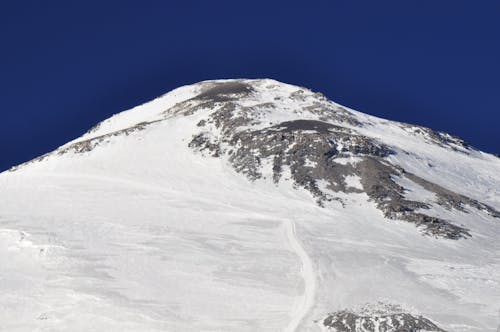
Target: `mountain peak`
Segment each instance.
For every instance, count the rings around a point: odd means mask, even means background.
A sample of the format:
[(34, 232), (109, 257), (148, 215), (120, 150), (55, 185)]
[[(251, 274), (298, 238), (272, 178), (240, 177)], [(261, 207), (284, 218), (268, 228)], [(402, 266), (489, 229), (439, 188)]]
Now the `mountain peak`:
[[(500, 212), (487, 204), (412, 173), (395, 159), (405, 155), (416, 155), (406, 147), (373, 135), (373, 129), (388, 128), (400, 130), (400, 139), (413, 139), (413, 144), (428, 145), (464, 155), (477, 155), (478, 152), (459, 139), (430, 129), (396, 122), (389, 122), (353, 111), (328, 100), (324, 95), (302, 88), (267, 79), (248, 80), (247, 79), (206, 81), (177, 89), (152, 102), (127, 112), (122, 113), (99, 124), (81, 138), (57, 150), (55, 154), (76, 153), (87, 153), (111, 138), (143, 131), (148, 127), (177, 116), (197, 118), (196, 127), (188, 144), (190, 148), (214, 157), (223, 157), (239, 172), (252, 181), (262, 178), (270, 178), (276, 184), (285, 178), (309, 191), (315, 198), (318, 205), (323, 207), (332, 202), (345, 207), (345, 202), (337, 193), (364, 193), (373, 201), (386, 218), (408, 221), (418, 226), (424, 234), (453, 239), (467, 238), (472, 235), (467, 227), (452, 220), (429, 212), (435, 206), (463, 212), (473, 209), (478, 212), (484, 211), (493, 218), (500, 218)], [(425, 197), (407, 198), (405, 193), (419, 186), (426, 194), (435, 196), (434, 201)]]
[[(76, 320), (89, 330), (88, 319), (71, 318), (71, 313), (80, 312), (108, 330), (215, 330), (354, 331), (362, 326), (367, 331), (417, 328), (438, 331), (463, 326), (462, 331), (493, 329), (500, 292), (498, 273), (500, 206), (500, 159), (472, 148), (457, 137), (423, 127), (377, 118), (340, 105), (311, 90), (267, 79), (206, 81), (178, 88), (152, 101), (104, 120), (84, 135), (43, 156), (0, 174), (2, 208), (0, 237), (12, 271), (35, 288), (12, 297), (33, 305), (25, 311), (55, 325)], [(53, 279), (63, 283), (60, 293), (38, 303), (31, 294), (54, 293)], [(37, 319), (30, 326), (37, 329), (44, 323)], [(366, 304), (370, 311), (349, 309)]]

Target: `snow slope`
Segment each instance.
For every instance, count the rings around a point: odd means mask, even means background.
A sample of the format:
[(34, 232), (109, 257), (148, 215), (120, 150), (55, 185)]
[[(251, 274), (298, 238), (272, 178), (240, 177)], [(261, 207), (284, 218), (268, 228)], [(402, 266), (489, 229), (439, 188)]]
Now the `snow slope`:
[[(300, 120), (322, 121), (341, 126), (392, 148), (393, 152), (382, 159), (430, 182), (493, 208), (500, 210), (500, 159), (417, 127), (372, 117), (337, 105), (305, 89), (270, 80), (206, 81), (180, 88), (139, 107), (113, 116), (81, 137), (36, 160), (0, 174), (0, 331), (318, 331), (328, 329), (321, 323), (332, 312), (380, 302), (394, 304), (415, 315), (423, 315), (447, 331), (496, 331), (500, 304), (500, 220), (481, 208), (466, 207), (462, 210), (437, 204), (436, 193), (404, 176), (393, 179), (405, 189), (405, 198), (429, 203), (427, 213), (465, 227), (471, 236), (456, 240), (424, 234), (408, 220), (388, 219), (363, 188), (361, 178), (351, 175), (346, 180), (352, 191), (335, 191), (318, 179), (318, 187), (333, 198), (320, 206), (311, 191), (293, 181), (293, 170), (285, 168), (280, 181), (272, 182), (273, 165), (262, 159), (262, 176), (251, 179), (235, 165), (228, 151), (239, 147), (223, 140), (224, 130), (212, 124), (202, 125), (227, 101), (210, 96), (210, 103), (205, 103), (207, 91), (224, 83), (241, 82), (251, 87), (252, 93), (236, 91), (237, 112), (248, 114), (257, 121), (229, 129), (232, 133)], [(220, 142), (222, 151), (189, 147), (200, 130), (210, 138), (202, 144)], [(325, 115), (311, 111), (311, 104), (339, 110), (338, 117), (325, 119)], [(357, 164), (359, 157), (352, 155), (336, 159), (338, 163)], [(305, 167), (317, 167), (310, 160)]]
[(287, 219), (284, 223), (288, 240), (292, 249), (296, 252), (301, 262), (301, 273), (304, 283), (304, 289), (302, 295), (294, 306), (294, 310), (290, 313), (292, 318), (288, 325), (284, 331), (289, 332), (296, 331), (304, 318), (309, 312), (313, 306), (316, 289), (316, 277), (313, 265), (311, 260), (307, 253), (297, 239), (296, 231), (294, 222), (290, 219)]

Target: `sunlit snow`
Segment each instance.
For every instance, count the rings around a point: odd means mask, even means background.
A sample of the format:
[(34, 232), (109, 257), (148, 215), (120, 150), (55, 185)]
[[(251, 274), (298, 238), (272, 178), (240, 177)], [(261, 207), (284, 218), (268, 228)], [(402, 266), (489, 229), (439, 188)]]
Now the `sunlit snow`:
[[(113, 137), (90, 152), (57, 154), (0, 175), (0, 331), (321, 331), (321, 321), (329, 312), (380, 301), (395, 303), (427, 317), (449, 331), (496, 331), (500, 306), (500, 222), (484, 214), (434, 209), (433, 214), (452, 214), (459, 223), (467, 226), (474, 235), (469, 239), (457, 241), (424, 236), (409, 222), (385, 219), (364, 193), (336, 193), (347, 203), (345, 207), (335, 201), (321, 208), (310, 193), (287, 180), (277, 185), (267, 178), (251, 182), (229, 166), (225, 158), (211, 158), (189, 149), (187, 145), (204, 113), (200, 112), (190, 115), (173, 115), (136, 132)], [(469, 155), (430, 144), (421, 137), (409, 134), (393, 123), (349, 110), (361, 121), (369, 123), (358, 131), (412, 154), (399, 153), (389, 157), (410, 171), (445, 187), (481, 200), (500, 210), (500, 159), (478, 151)], [(167, 109), (199, 93), (199, 84), (180, 88), (151, 102), (114, 116), (76, 141), (99, 136), (143, 122), (164, 119)], [(273, 102), (280, 96), (284, 99), (299, 88), (270, 80), (258, 84), (260, 103)], [(286, 109), (270, 109), (265, 121), (276, 123), (298, 118), (315, 118), (305, 111), (292, 112), (294, 108), (300, 109), (300, 101), (290, 100)], [(430, 201), (434, 198), (421, 188), (416, 187), (407, 195)], [(359, 179), (352, 175), (348, 181), (348, 186), (361, 190)]]

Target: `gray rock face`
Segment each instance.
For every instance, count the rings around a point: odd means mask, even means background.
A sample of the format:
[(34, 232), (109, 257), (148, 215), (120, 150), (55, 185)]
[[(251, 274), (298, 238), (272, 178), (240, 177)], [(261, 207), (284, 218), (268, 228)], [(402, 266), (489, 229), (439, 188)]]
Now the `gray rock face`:
[(243, 82), (235, 81), (223, 83), (216, 83), (211, 87), (207, 89), (203, 92), (196, 96), (196, 99), (202, 99), (209, 100), (215, 102), (220, 102), (232, 100), (245, 96), (249, 94), (254, 90), (252, 86)]
[[(424, 234), (430, 235), (434, 235), (451, 239), (457, 239), (469, 237), (470, 233), (467, 229), (440, 218), (433, 217), (417, 211), (424, 209), (430, 209), (429, 205), (422, 202), (408, 200), (404, 198), (405, 188), (398, 184), (394, 179), (397, 176), (401, 177), (407, 174), (402, 168), (391, 165), (387, 162), (378, 160), (373, 158), (366, 158), (358, 165), (358, 174), (361, 178), (361, 182), (365, 191), (368, 195), (376, 204), (378, 208), (384, 212), (385, 218), (405, 220), (415, 224), (423, 229)], [(423, 180), (412, 174), (412, 182), (419, 183), (415, 180)]]
[[(255, 180), (265, 176), (263, 172), (266, 164), (271, 164), (273, 181), (277, 183), (281, 180), (286, 169), (296, 185), (305, 188), (315, 196), (319, 205), (323, 207), (326, 201), (341, 200), (334, 194), (339, 192), (352, 193), (365, 192), (387, 218), (405, 220), (413, 223), (423, 230), (424, 234), (451, 239), (467, 238), (471, 235), (468, 229), (450, 221), (428, 215), (422, 212), (430, 208), (429, 204), (405, 199), (405, 189), (395, 181), (397, 177), (405, 178), (435, 194), (438, 199), (436, 203), (448, 209), (456, 209), (466, 213), (466, 206), (485, 211), (494, 217), (500, 218), (500, 213), (489, 206), (431, 183), (407, 172), (399, 166), (391, 164), (386, 157), (397, 152), (390, 147), (358, 133), (355, 128), (363, 125), (344, 109), (330, 109), (323, 102), (325, 98), (321, 95), (310, 105), (303, 108), (306, 113), (318, 115), (320, 120), (300, 119), (267, 125), (262, 123), (260, 114), (266, 109), (275, 108), (273, 104), (259, 104), (249, 107), (242, 107), (235, 103), (233, 98), (252, 95), (253, 88), (231, 82), (227, 86), (223, 83), (210, 88), (190, 101), (200, 101), (205, 108), (208, 102), (215, 110), (205, 119), (199, 122), (200, 133), (194, 135), (189, 145), (193, 149), (207, 153), (215, 158), (226, 154), (232, 166), (251, 180)], [(412, 131), (425, 135), (439, 145), (450, 145), (454, 147), (469, 148), (465, 143), (446, 134), (438, 133), (424, 127), (412, 127)], [(348, 176), (357, 177), (363, 188), (350, 187), (347, 181)], [(304, 99), (302, 89), (290, 94), (290, 99), (300, 101)], [(353, 156), (357, 161), (348, 163), (338, 161)], [(186, 114), (193, 114), (193, 110), (185, 109)], [(214, 136), (213, 127), (219, 134)], [(199, 104), (191, 108), (199, 108)]]
[(408, 313), (401, 312), (389, 314), (369, 315), (358, 314), (347, 310), (344, 310), (331, 314), (323, 320), (323, 325), (329, 329), (336, 332), (354, 332), (358, 331), (373, 332), (416, 332), (420, 331), (445, 332), (430, 320), (421, 316), (414, 316)]
[(440, 132), (435, 131), (429, 128), (403, 123), (399, 123), (399, 126), (408, 133), (415, 136), (419, 136), (423, 138), (430, 143), (445, 147), (451, 148), (452, 150), (468, 154), (472, 147), (460, 138), (456, 137), (446, 133)]
[(124, 135), (126, 136), (134, 132), (140, 131), (145, 129), (149, 125), (155, 122), (141, 122), (134, 126), (107, 134), (95, 137), (94, 138), (78, 142), (71, 144), (68, 146), (57, 151), (59, 155), (65, 154), (69, 152), (79, 153), (83, 153), (92, 151), (95, 147), (99, 145), (104, 141), (112, 137), (120, 136)]
[[(58, 149), (54, 151), (43, 155), (39, 157), (20, 165), (12, 168), (8, 171), (12, 172), (28, 164), (45, 160), (47, 158), (55, 154), (58, 155), (63, 155), (71, 152), (73, 153), (80, 154), (87, 153), (92, 151), (103, 143), (107, 141), (113, 137), (123, 136), (123, 135), (127, 136), (132, 133), (137, 132), (143, 130), (148, 126), (159, 121), (153, 121), (149, 122), (142, 122), (130, 127), (103, 135), (102, 135), (85, 140), (70, 144), (67, 146)], [(99, 128), (100, 124), (98, 124), (86, 133), (91, 133)]]
[(448, 209), (455, 209), (465, 213), (469, 213), (465, 206), (473, 207), (478, 210), (486, 211), (491, 217), (500, 218), (500, 213), (491, 207), (478, 201), (463, 195), (461, 195), (442, 187), (434, 183), (428, 181), (410, 173), (405, 173), (405, 176), (412, 180), (414, 182), (420, 185), (427, 190), (434, 193), (438, 198), (437, 204), (441, 205)]

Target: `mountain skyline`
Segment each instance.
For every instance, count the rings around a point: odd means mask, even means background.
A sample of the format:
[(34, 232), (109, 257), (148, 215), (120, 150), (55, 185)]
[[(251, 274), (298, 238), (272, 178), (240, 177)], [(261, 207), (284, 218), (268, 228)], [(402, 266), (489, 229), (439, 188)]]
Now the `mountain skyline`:
[(241, 331), (330, 332), (381, 331), (483, 332), (496, 330), (500, 287), (499, 243), (500, 225), (500, 158), (477, 150), (458, 138), (428, 128), (375, 117), (345, 107), (312, 90), (268, 79), (211, 80), (180, 87), (149, 102), (116, 114), (89, 129), (85, 134), (35, 159), (0, 174), (0, 264), (3, 268), (0, 290), (0, 329), (7, 331), (49, 330), (54, 331)]
[(253, 78), (268, 77), (320, 91), (329, 98), (357, 110), (380, 117), (421, 125), (458, 136), (484, 152), (500, 153), (498, 98), (500, 70), (499, 21), (500, 4), (496, 1), (385, 1), (381, 3), (371, 2), (317, 1), (302, 3), (253, 1), (251, 5), (225, 1), (207, 2), (197, 1), (151, 1), (146, 4), (133, 1), (69, 3), (65, 1), (44, 1), (2, 2), (0, 13), (0, 35), (2, 39), (0, 90), (3, 104), (0, 137), (0, 170), (4, 170), (52, 150), (81, 135), (90, 127), (116, 113), (145, 102), (179, 86), (209, 79), (246, 77)]

